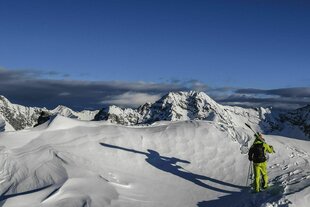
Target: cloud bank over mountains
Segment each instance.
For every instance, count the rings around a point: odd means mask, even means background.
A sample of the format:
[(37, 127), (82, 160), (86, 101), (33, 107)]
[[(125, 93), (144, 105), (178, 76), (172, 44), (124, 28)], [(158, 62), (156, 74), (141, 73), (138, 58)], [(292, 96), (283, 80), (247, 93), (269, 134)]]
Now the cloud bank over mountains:
[(25, 105), (52, 108), (60, 104), (68, 106), (77, 110), (88, 109), (98, 109), (104, 106), (113, 104), (124, 107), (136, 107), (147, 102), (154, 102), (164, 94), (171, 91), (187, 91), (191, 90), (204, 91), (214, 99), (220, 103), (225, 104), (245, 106), (249, 107), (270, 106), (280, 108), (296, 108), (304, 106), (310, 103), (310, 87), (288, 88), (272, 89), (268, 90), (256, 89), (249, 89), (229, 87), (213, 88), (204, 83), (196, 80), (184, 81), (178, 81), (174, 80), (169, 82), (161, 83), (144, 82), (140, 81), (135, 82), (117, 81), (100, 81), (78, 80), (70, 80), (69, 74), (57, 74), (52, 71), (48, 72), (43, 72), (32, 70), (9, 70), (0, 68), (0, 95), (4, 95), (14, 102)]
[(310, 87), (296, 87), (292, 88), (285, 88), (265, 90), (259, 89), (237, 89), (234, 94), (221, 101), (229, 104), (239, 104), (245, 106), (262, 106), (266, 107), (271, 106), (278, 108), (298, 108), (310, 104)]

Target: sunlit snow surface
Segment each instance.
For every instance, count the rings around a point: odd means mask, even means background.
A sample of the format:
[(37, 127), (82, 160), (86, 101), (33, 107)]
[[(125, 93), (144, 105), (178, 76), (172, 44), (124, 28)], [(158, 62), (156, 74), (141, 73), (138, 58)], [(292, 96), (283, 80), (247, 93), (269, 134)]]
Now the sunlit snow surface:
[(254, 194), (246, 187), (249, 165), (244, 149), (241, 145), (252, 144), (248, 137), (249, 131), (241, 128), (237, 129), (238, 136), (233, 138), (228, 130), (214, 122), (200, 121), (164, 122), (146, 127), (127, 127), (114, 125), (103, 122), (80, 121), (60, 116), (56, 116), (52, 121), (36, 128), (14, 132), (0, 132), (0, 206), (7, 207), (35, 206), (98, 207), (108, 206), (157, 207), (184, 207), (197, 206), (201, 207), (238, 206), (290, 206), (307, 207), (310, 202), (310, 171), (309, 160), (310, 146), (309, 141), (276, 136), (265, 136), (268, 143), (274, 146), (277, 153), (270, 156), (268, 171), (271, 185), (277, 186), (277, 191), (270, 191)]

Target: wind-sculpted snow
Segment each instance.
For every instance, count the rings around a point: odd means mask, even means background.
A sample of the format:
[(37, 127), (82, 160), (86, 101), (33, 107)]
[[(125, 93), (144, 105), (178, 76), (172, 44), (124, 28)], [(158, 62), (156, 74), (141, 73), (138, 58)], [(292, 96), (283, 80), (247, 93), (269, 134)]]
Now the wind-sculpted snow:
[(51, 147), (45, 146), (41, 146), (37, 148), (24, 151), (8, 150), (4, 148), (1, 149), (1, 154), (0, 163), (2, 167), (1, 176), (1, 185), (0, 191), (1, 195), (12, 195), (47, 187), (52, 185), (58, 183), (64, 182), (67, 176), (66, 171), (58, 160), (59, 158), (56, 153)]
[(2, 167), (0, 173), (0, 206), (4, 207), (19, 206), (38, 206), (42, 207), (61, 206), (73, 207), (80, 206), (98, 207), (109, 206), (143, 206), (147, 207), (168, 206), (188, 207), (193, 206), (210, 206), (214, 207), (227, 206), (287, 206), (291, 203), (304, 207), (309, 203), (309, 179), (310, 169), (308, 160), (310, 146), (306, 141), (274, 136), (266, 136), (266, 141), (273, 145), (277, 153), (270, 156), (269, 165), (270, 183), (280, 189), (276, 194), (262, 193), (254, 195), (245, 187), (249, 164), (245, 153), (247, 148), (253, 141), (249, 135), (249, 131), (241, 127), (232, 129), (224, 125), (209, 121), (196, 121), (162, 122), (151, 126), (129, 127), (109, 124), (105, 122), (93, 122), (81, 121), (57, 116), (48, 123), (30, 130), (0, 134), (0, 163)]

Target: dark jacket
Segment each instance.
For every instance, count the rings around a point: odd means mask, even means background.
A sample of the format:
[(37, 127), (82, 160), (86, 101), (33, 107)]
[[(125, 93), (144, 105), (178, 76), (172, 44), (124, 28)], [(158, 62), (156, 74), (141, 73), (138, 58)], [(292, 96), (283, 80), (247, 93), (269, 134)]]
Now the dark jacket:
[(254, 142), (249, 151), (248, 156), (249, 156), (249, 160), (254, 162), (255, 163), (261, 163), (266, 161), (266, 153), (274, 153), (273, 147), (269, 145), (261, 140), (257, 138), (256, 138)]

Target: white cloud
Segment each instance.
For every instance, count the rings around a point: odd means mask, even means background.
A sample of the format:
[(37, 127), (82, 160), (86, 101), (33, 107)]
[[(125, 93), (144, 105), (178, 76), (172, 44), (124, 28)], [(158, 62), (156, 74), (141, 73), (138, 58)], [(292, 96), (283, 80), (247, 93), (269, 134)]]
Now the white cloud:
[[(246, 89), (231, 87), (227, 87), (215, 88), (196, 80), (183, 81), (179, 80), (173, 80), (169, 82), (163, 83), (145, 82), (141, 81), (137, 82), (115, 81), (92, 81), (82, 80), (56, 79), (63, 75), (52, 71), (46, 72), (31, 70), (9, 70), (0, 67), (0, 94), (9, 97), (16, 103), (28, 106), (37, 106), (50, 108), (54, 108), (60, 104), (68, 106), (76, 110), (82, 110), (85, 108), (92, 108), (97, 109), (102, 108), (104, 104), (108, 105), (113, 104), (124, 107), (136, 107), (148, 101), (153, 102), (157, 100), (164, 94), (173, 91), (184, 91), (195, 90), (204, 91), (211, 97), (221, 104), (228, 104), (248, 106), (270, 106), (280, 108), (295, 108), (302, 107), (310, 103), (310, 87), (303, 87), (281, 88), (264, 90), (260, 89)], [(46, 78), (54, 76), (54, 78)]]
[(111, 105), (112, 104), (119, 106), (124, 107), (132, 106), (137, 107), (147, 102), (151, 102), (152, 103), (160, 99), (161, 95), (162, 94), (158, 94), (154, 95), (145, 93), (133, 92), (127, 92), (119, 95), (108, 97), (108, 100), (105, 100), (100, 103), (105, 104)]

